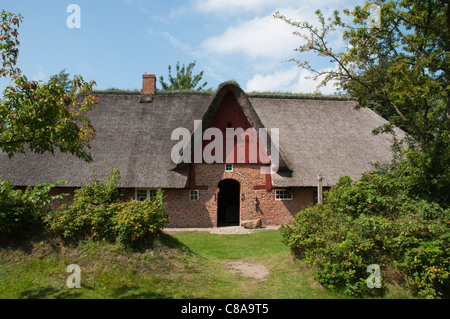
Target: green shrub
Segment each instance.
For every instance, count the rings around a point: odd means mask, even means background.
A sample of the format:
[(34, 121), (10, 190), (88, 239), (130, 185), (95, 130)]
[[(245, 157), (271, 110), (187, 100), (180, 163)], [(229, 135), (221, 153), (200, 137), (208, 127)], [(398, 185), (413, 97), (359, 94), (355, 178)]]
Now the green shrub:
[(110, 174), (107, 180), (103, 184), (98, 178), (94, 177), (91, 183), (75, 191), (74, 198), (72, 205), (63, 205), (57, 210), (48, 213), (46, 217), (46, 223), (51, 231), (67, 239), (76, 240), (87, 237), (111, 239), (113, 214), (110, 209), (110, 204), (119, 202), (121, 195), (117, 183), (120, 178), (120, 173), (118, 169), (114, 169)]
[(164, 211), (164, 205), (162, 201), (162, 191), (158, 189), (157, 195), (154, 201), (144, 200), (146, 201), (141, 201), (131, 200), (123, 203), (119, 203), (111, 205), (111, 210), (115, 214), (113, 219), (115, 235), (119, 242), (125, 245), (132, 245), (155, 235), (168, 221), (168, 217)]
[(168, 220), (162, 200), (162, 191), (158, 190), (154, 201), (147, 200), (142, 202), (133, 200), (121, 202), (121, 195), (117, 186), (120, 174), (116, 168), (110, 175), (104, 184), (96, 178), (89, 184), (75, 192), (74, 200), (72, 205), (62, 205), (58, 210), (47, 213), (46, 222), (51, 231), (70, 241), (77, 241), (88, 237), (97, 240), (105, 239), (113, 241), (117, 240), (124, 245), (132, 245), (146, 239), (155, 234)]
[[(445, 210), (436, 204), (408, 197), (396, 184), (396, 180), (375, 174), (366, 174), (356, 183), (348, 177), (342, 177), (334, 188), (328, 191), (323, 205), (317, 205), (300, 212), (292, 225), (284, 225), (281, 229), (283, 240), (294, 254), (316, 268), (316, 277), (320, 283), (329, 288), (341, 289), (352, 295), (377, 294), (384, 291), (386, 284), (393, 281), (393, 276), (406, 279), (405, 284), (421, 297), (436, 297), (445, 296), (450, 286), (449, 276), (450, 272), (449, 266), (450, 250), (448, 238), (450, 234), (450, 210)], [(368, 289), (366, 279), (370, 276), (366, 268), (372, 264), (378, 264), (381, 269), (382, 289)]]
[(45, 220), (51, 232), (70, 240), (79, 240), (88, 237), (92, 237), (95, 239), (110, 239), (113, 215), (108, 205), (103, 204), (95, 205), (87, 204), (85, 205), (74, 205), (70, 206), (66, 205), (62, 205), (59, 209), (48, 213)]
[(114, 168), (104, 183), (100, 181), (97, 177), (94, 177), (91, 183), (75, 191), (73, 206), (78, 206), (83, 207), (86, 205), (100, 205), (102, 204), (107, 205), (113, 203), (119, 202), (122, 198), (122, 194), (117, 186), (117, 184), (120, 179), (120, 172), (118, 168)]
[(26, 237), (32, 233), (42, 229), (43, 224), (42, 220), (44, 215), (45, 210), (50, 204), (54, 200), (63, 198), (66, 194), (50, 196), (51, 189), (59, 185), (61, 182), (50, 184), (42, 184), (32, 187), (28, 187), (23, 191), (14, 188), (9, 181), (4, 181), (0, 183), (0, 238), (4, 240), (9, 239), (21, 238)]

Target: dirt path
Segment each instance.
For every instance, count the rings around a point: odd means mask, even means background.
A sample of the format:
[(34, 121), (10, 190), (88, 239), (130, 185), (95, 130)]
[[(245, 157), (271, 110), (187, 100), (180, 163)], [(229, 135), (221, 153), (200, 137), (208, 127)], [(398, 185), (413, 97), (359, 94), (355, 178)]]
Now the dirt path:
[[(246, 229), (242, 227), (238, 226), (230, 226), (228, 227), (224, 227), (202, 228), (165, 228), (162, 230), (167, 232), (190, 231), (203, 231), (208, 232), (212, 234), (250, 234), (254, 232), (256, 230), (252, 229)], [(262, 230), (275, 230), (279, 228), (279, 226), (268, 226), (262, 228), (256, 229), (257, 231)]]
[(238, 274), (244, 277), (252, 277), (259, 280), (266, 280), (270, 273), (270, 272), (264, 265), (255, 263), (250, 263), (240, 260), (227, 260), (229, 261), (224, 261), (224, 265), (228, 268), (229, 272), (234, 274)]

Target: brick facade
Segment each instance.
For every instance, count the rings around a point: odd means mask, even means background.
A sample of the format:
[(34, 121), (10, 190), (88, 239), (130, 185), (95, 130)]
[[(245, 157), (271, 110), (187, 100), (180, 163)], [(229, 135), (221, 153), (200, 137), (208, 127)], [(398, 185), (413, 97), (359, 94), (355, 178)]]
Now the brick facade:
[(297, 213), (303, 209), (314, 204), (315, 196), (315, 190), (311, 188), (293, 188), (293, 200), (274, 200), (275, 189), (265, 190), (266, 176), (260, 174), (260, 166), (253, 164), (233, 164), (233, 172), (225, 172), (225, 164), (195, 164), (196, 183), (199, 194), (198, 200), (189, 200), (189, 189), (168, 189), (164, 191), (166, 204), (166, 210), (169, 216), (169, 222), (168, 227), (217, 227), (218, 198), (219, 190), (218, 184), (223, 180), (228, 179), (236, 180), (240, 186), (240, 212), (239, 217), (240, 221), (261, 218), (263, 226), (276, 225), (293, 221)]

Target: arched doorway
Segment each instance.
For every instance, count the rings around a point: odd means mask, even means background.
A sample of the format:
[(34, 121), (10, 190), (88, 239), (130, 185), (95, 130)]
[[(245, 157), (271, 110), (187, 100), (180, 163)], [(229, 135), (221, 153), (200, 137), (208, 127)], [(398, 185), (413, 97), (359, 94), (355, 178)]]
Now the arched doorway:
[(217, 206), (218, 226), (239, 226), (240, 222), (240, 184), (236, 180), (230, 179), (225, 179), (218, 183), (219, 190)]

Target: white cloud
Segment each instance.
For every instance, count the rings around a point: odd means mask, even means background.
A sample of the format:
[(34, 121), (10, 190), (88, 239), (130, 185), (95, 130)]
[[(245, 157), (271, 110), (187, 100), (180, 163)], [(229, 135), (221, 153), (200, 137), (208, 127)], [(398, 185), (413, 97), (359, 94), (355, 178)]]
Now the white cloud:
[[(222, 34), (210, 37), (206, 39), (202, 42), (201, 47), (207, 52), (215, 54), (232, 54), (236, 53), (243, 54), (251, 58), (269, 58), (279, 60), (283, 58), (291, 58), (294, 50), (306, 41), (298, 35), (293, 35), (294, 31), (301, 32), (299, 28), (290, 25), (279, 19), (275, 19), (272, 14), (261, 17), (257, 17), (234, 26), (228, 27)], [(285, 16), (293, 21), (307, 21), (318, 27), (319, 25), (315, 12), (316, 6), (310, 3), (303, 5), (296, 9), (291, 7), (274, 10), (273, 12), (278, 11)], [(329, 39), (333, 48), (338, 48), (342, 46), (341, 32), (334, 32)], [(326, 16), (331, 16), (331, 8), (326, 8), (322, 10)]]
[(241, 53), (252, 58), (260, 57), (279, 58), (289, 56), (298, 44), (299, 38), (293, 35), (293, 28), (280, 20), (275, 19), (271, 16), (257, 17), (253, 19), (236, 26), (229, 27), (223, 34), (216, 36), (210, 37), (203, 41), (201, 47), (210, 53), (217, 54), (224, 54)]
[(260, 74), (255, 74), (252, 79), (247, 82), (246, 91), (249, 92), (255, 91), (259, 92), (272, 91), (286, 91), (286, 88), (292, 85), (292, 82), (298, 78), (299, 74), (299, 70), (296, 66), (287, 70), (281, 71), (277, 71), (271, 74), (264, 75)]
[[(312, 73), (306, 70), (302, 70), (296, 66), (285, 70), (275, 72), (271, 74), (261, 75), (263, 74), (256, 74), (247, 82), (246, 89), (247, 92), (272, 92), (276, 91), (281, 92), (304, 93), (313, 93), (317, 91), (317, 86), (323, 79), (323, 76), (314, 81), (312, 78)], [(327, 85), (318, 89), (319, 92), (325, 95), (331, 95), (336, 93), (336, 87), (332, 85), (337, 82), (331, 80)]]
[[(300, 2), (296, 0), (281, 0), (277, 1), (267, 0), (196, 0), (198, 10), (219, 12), (228, 15), (235, 10), (251, 10), (255, 11), (259, 8), (265, 8), (266, 15), (253, 18), (230, 26), (221, 34), (210, 37), (204, 40), (201, 46), (207, 52), (217, 54), (227, 54), (240, 53), (252, 58), (260, 57), (277, 58), (292, 57), (292, 51), (299, 47), (305, 40), (298, 36), (293, 34), (294, 31), (301, 32), (301, 30), (273, 17), (273, 13), (277, 11), (293, 21), (307, 21), (318, 27), (319, 23), (315, 13), (317, 9), (321, 10), (325, 17), (332, 17), (334, 9), (342, 10), (347, 7), (351, 7), (356, 4), (347, 0), (318, 0), (307, 2)], [(328, 39), (333, 48), (338, 49), (342, 47), (341, 31), (332, 33)]]

